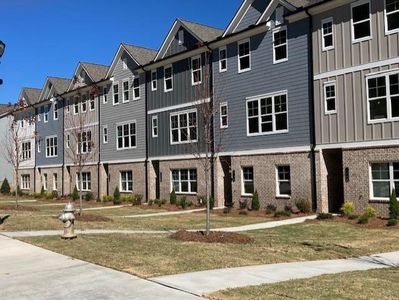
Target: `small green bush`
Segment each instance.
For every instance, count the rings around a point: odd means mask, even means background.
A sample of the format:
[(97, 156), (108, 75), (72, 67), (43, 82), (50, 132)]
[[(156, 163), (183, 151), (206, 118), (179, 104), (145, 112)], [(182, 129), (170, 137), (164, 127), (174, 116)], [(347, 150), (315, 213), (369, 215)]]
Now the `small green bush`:
[(79, 199), (79, 193), (77, 188), (75, 184), (75, 186), (72, 194), (72, 199), (75, 201)]
[(363, 214), (364, 215), (365, 215), (369, 218), (374, 218), (376, 215), (376, 211), (373, 207), (369, 206), (368, 206), (364, 209)]
[(350, 214), (352, 215), (347, 216), (349, 220), (355, 220), (359, 218), (359, 216), (355, 214)]
[(114, 191), (113, 197), (113, 201), (114, 205), (120, 205), (121, 203), (121, 197), (120, 192), (118, 187), (116, 187)]
[(284, 211), (276, 211), (274, 215), (274, 217), (278, 218), (281, 217), (287, 217), (291, 216), (291, 212), (287, 210), (282, 210)]
[(251, 211), (252, 210), (258, 211), (260, 209), (260, 205), (258, 193), (259, 192), (255, 191), (252, 197), (251, 207)]
[(348, 216), (353, 215), (355, 210), (353, 202), (346, 202), (342, 205), (341, 209), (340, 209), (343, 214), (344, 215), (348, 217)]
[(58, 199), (58, 191), (54, 191), (56, 190), (52, 191), (52, 195), (53, 199)]
[(94, 199), (94, 197), (92, 193), (93, 192), (87, 192), (85, 195), (85, 199), (86, 201), (90, 201)]
[(148, 201), (148, 205), (150, 206), (154, 206), (153, 205), (156, 200), (155, 201), (151, 199), (151, 200)]
[(276, 205), (272, 204), (268, 204), (266, 207), (266, 213), (268, 214), (272, 214), (276, 212), (277, 210), (277, 209)]
[(157, 207), (161, 207), (162, 205), (162, 201), (160, 199), (157, 199), (153, 202), (157, 205), (159, 206)]
[(36, 199), (42, 198), (42, 194), (40, 193), (33, 193), (33, 197)]
[(332, 219), (335, 217), (330, 213), (319, 213), (317, 217), (317, 220), (327, 220)]
[(45, 194), (45, 198), (48, 200), (52, 200), (53, 198), (53, 196), (52, 192), (46, 192)]
[(139, 194), (135, 194), (134, 196), (133, 194), (132, 203), (135, 206), (140, 206), (142, 203), (143, 195)]
[(369, 219), (368, 215), (364, 214), (362, 214), (358, 219), (358, 223), (361, 224), (367, 224), (369, 220)]
[(6, 195), (10, 194), (10, 186), (8, 181), (5, 177), (0, 188), (1, 195), (2, 194), (8, 194)]
[(113, 201), (113, 197), (110, 195), (103, 195), (102, 200), (104, 202), (109, 202)]
[(300, 212), (305, 213), (310, 213), (311, 211), (311, 204), (309, 200), (307, 199), (298, 199), (295, 203), (296, 207), (298, 208)]
[(391, 195), (390, 194), (389, 209), (389, 218), (392, 219), (398, 219), (399, 213), (399, 205), (397, 200), (396, 193), (395, 189), (393, 189)]
[(176, 194), (174, 188), (170, 194), (170, 204), (175, 205), (177, 204), (177, 199)]
[(166, 199), (162, 199), (161, 202), (162, 206), (163, 205), (167, 204), (167, 200)]
[(179, 206), (183, 209), (186, 209), (189, 205), (189, 203), (186, 197), (182, 197), (179, 202)]
[(398, 224), (398, 220), (396, 219), (389, 219), (387, 223), (387, 226), (390, 226), (388, 227), (392, 226), (396, 226)]
[(41, 195), (45, 196), (45, 190), (43, 185), (41, 188), (41, 193), (40, 191)]
[(248, 200), (246, 199), (240, 199), (239, 202), (239, 209), (242, 210), (246, 210), (248, 206)]

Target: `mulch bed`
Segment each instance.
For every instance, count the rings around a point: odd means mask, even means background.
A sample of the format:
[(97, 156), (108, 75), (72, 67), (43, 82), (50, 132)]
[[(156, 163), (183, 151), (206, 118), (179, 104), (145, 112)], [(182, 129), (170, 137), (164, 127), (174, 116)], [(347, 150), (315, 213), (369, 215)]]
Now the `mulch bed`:
[(39, 209), (35, 208), (36, 207), (26, 206), (21, 206), (21, 205), (17, 207), (14, 205), (0, 205), (0, 210), (11, 211), (31, 212), (39, 211)]
[(374, 229), (383, 229), (381, 228), (390, 229), (399, 229), (399, 225), (395, 226), (387, 226), (387, 221), (389, 220), (382, 218), (370, 218), (367, 224), (360, 224), (358, 223), (358, 219), (350, 220), (348, 218), (340, 216), (337, 216), (332, 219), (326, 220), (307, 220), (306, 222), (312, 223), (321, 222), (336, 222), (348, 224), (359, 227), (363, 228)]
[(91, 214), (87, 214), (83, 213), (82, 215), (76, 214), (75, 213), (75, 217), (76, 221), (85, 222), (112, 222), (114, 221), (110, 218), (103, 216)]
[(252, 238), (238, 233), (230, 232), (219, 232), (211, 231), (207, 237), (204, 231), (192, 231), (194, 232), (182, 230), (175, 233), (170, 236), (170, 238), (181, 241), (189, 242), (189, 241), (193, 242), (212, 243), (219, 243), (248, 244), (254, 242)]

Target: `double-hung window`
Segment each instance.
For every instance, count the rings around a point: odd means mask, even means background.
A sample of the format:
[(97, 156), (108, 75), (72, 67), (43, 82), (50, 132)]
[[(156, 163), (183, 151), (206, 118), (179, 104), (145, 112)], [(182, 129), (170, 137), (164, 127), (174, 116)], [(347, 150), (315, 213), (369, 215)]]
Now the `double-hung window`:
[(273, 61), (274, 63), (278, 63), (283, 62), (288, 60), (288, 56), (287, 37), (287, 32), (286, 27), (281, 27), (273, 31)]
[(76, 98), (74, 102), (74, 115), (77, 115), (79, 112), (79, 105), (78, 98)]
[(246, 167), (242, 167), (242, 195), (252, 195), (254, 192), (254, 170), (252, 166), (248, 166)]
[(399, 162), (386, 162), (384, 163), (372, 163), (370, 167), (371, 175), (371, 198), (374, 199), (388, 200), (393, 189), (398, 192), (399, 186)]
[(151, 73), (151, 89), (152, 91), (156, 91), (157, 89), (157, 70), (153, 70)]
[(385, 0), (385, 30), (387, 34), (394, 33), (399, 31), (399, 0)]
[(94, 111), (95, 109), (95, 96), (94, 94), (90, 94), (89, 97), (89, 109), (90, 111)]
[(132, 192), (133, 190), (133, 172), (131, 171), (124, 171), (120, 172), (120, 191), (123, 192)]
[(197, 193), (197, 170), (195, 169), (177, 169), (171, 171), (171, 184), (171, 190), (173, 190), (177, 193), (184, 194), (192, 194)]
[(368, 95), (369, 121), (384, 121), (395, 120), (399, 118), (399, 73), (387, 73), (389, 74), (374, 76), (367, 79)]
[(369, 39), (371, 36), (371, 27), (370, 6), (370, 2), (362, 0), (352, 4), (352, 41), (357, 42)]
[(51, 106), (48, 105), (44, 106), (44, 122), (47, 123), (49, 119), (49, 115), (50, 107)]
[(58, 175), (57, 173), (53, 173), (53, 190), (56, 191), (58, 190)]
[(82, 189), (82, 191), (91, 191), (91, 173), (89, 172), (82, 172), (82, 180), (80, 180), (80, 173), (76, 173), (76, 185), (78, 190)]
[(53, 157), (57, 157), (58, 153), (58, 144), (57, 137), (55, 136), (51, 137), (47, 137), (46, 140), (46, 157), (49, 158)]
[(329, 50), (334, 49), (334, 34), (333, 19), (331, 18), (326, 19), (322, 20), (322, 50), (325, 51)]
[(277, 176), (277, 196), (280, 197), (290, 197), (291, 195), (291, 181), (290, 170), (290, 166), (279, 166), (276, 168)]
[(140, 99), (140, 79), (139, 75), (135, 75), (133, 79), (133, 100), (137, 100)]
[(108, 142), (108, 127), (109, 126), (105, 125), (103, 127), (103, 144), (107, 144)]
[(221, 103), (220, 106), (220, 128), (227, 128), (228, 126), (228, 107), (227, 103)]
[(254, 135), (287, 132), (288, 130), (288, 121), (287, 98), (286, 92), (281, 94), (267, 95), (247, 100), (247, 122), (248, 134), (249, 136)]
[(219, 72), (223, 72), (227, 71), (227, 51), (226, 47), (224, 47), (219, 49)]
[(191, 68), (192, 76), (192, 85), (196, 85), (201, 84), (202, 80), (202, 71), (201, 60), (201, 56), (196, 56), (191, 59), (191, 64), (192, 70)]
[(154, 116), (152, 116), (152, 136), (153, 138), (158, 137), (158, 116), (156, 115)]
[(22, 145), (22, 158), (23, 160), (27, 160), (31, 158), (31, 142), (23, 142)]
[(53, 118), (54, 120), (58, 120), (58, 116), (59, 112), (58, 111), (59, 107), (58, 102), (54, 102), (53, 109)]
[(117, 148), (118, 150), (135, 148), (136, 146), (136, 121), (128, 123), (122, 124), (117, 125)]
[(125, 80), (125, 82), (124, 80), (122, 84), (123, 94), (123, 103), (128, 102), (129, 102), (129, 80)]
[(250, 40), (248, 39), (238, 43), (238, 71), (239, 73), (251, 70), (251, 59), (250, 44)]
[(25, 174), (21, 175), (21, 189), (24, 190), (29, 190), (30, 188), (30, 175), (28, 174)]
[(84, 94), (82, 97), (81, 108), (81, 112), (84, 113), (87, 111), (87, 94)]
[(84, 131), (78, 134), (77, 153), (80, 154), (84, 154), (91, 153), (92, 147), (92, 136), (91, 131)]
[(119, 84), (117, 83), (115, 83), (112, 88), (113, 88), (113, 105), (115, 105), (119, 104)]
[(48, 189), (48, 174), (46, 173), (44, 173), (42, 177), (43, 185), (43, 189), (47, 191)]
[(171, 144), (187, 143), (192, 142), (197, 142), (197, 113), (195, 109), (191, 111), (182, 112), (171, 115)]
[(164, 91), (167, 92), (172, 91), (173, 89), (173, 69), (171, 65), (169, 66), (164, 68)]
[(108, 103), (108, 99), (107, 94), (108, 96), (108, 91), (107, 87), (103, 87), (103, 104), (107, 104)]
[(327, 82), (324, 84), (324, 88), (325, 108), (325, 113), (328, 114), (336, 113), (336, 86), (335, 82)]

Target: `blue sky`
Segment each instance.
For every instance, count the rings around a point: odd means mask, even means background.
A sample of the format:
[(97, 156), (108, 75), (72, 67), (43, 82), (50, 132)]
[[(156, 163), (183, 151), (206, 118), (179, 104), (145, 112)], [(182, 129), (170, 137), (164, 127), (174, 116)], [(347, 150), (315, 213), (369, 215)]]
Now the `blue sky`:
[(16, 102), (22, 87), (33, 87), (42, 88), (46, 76), (71, 77), (79, 61), (84, 61), (103, 64), (110, 64), (119, 44), (123, 42), (158, 49), (174, 21), (178, 17), (225, 29), (241, 3), (241, 0), (148, 0), (144, 1), (132, 0), (0, 0), (0, 40), (6, 43), (6, 52), (1, 59), (0, 70), (0, 78), (4, 79), (4, 83), (0, 88), (0, 103)]

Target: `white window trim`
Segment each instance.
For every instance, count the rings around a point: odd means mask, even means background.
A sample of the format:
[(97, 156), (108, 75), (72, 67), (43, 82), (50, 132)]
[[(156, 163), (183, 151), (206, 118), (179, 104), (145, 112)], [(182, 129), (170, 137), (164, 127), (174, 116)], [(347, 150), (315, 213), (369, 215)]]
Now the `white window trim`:
[[(220, 119), (220, 128), (223, 129), (228, 128), (229, 124), (228, 111), (228, 104), (227, 102), (224, 102), (220, 103), (220, 113), (219, 111)], [(222, 118), (225, 116), (226, 116), (227, 120), (227, 125), (223, 125), (222, 120)], [(225, 106), (226, 106), (226, 110), (227, 114), (225, 115), (222, 115), (222, 107)]]
[(54, 102), (53, 107), (53, 120), (57, 120), (59, 119), (59, 115), (58, 102)]
[[(387, 72), (366, 75), (366, 82), (367, 112), (368, 124), (387, 123), (385, 122), (399, 121), (399, 117), (392, 117), (391, 97), (389, 83), (391, 83), (387, 79), (391, 75), (399, 74), (399, 70), (395, 69)], [(370, 108), (369, 85), (368, 80), (374, 78), (383, 77), (381, 76), (385, 76), (386, 80), (386, 96), (385, 96), (387, 100), (386, 102), (387, 108), (387, 118), (381, 119), (371, 120)]]
[[(24, 141), (26, 142), (22, 142), (21, 146), (22, 150), (22, 159), (23, 161), (28, 160), (32, 158), (32, 146), (30, 141)], [(25, 145), (29, 145), (29, 150), (25, 150), (28, 148), (23, 146)]]
[[(325, 115), (337, 114), (337, 92), (336, 81), (328, 81), (323, 84), (324, 105), (324, 109)], [(327, 100), (326, 88), (330, 86), (334, 86), (335, 95), (334, 99), (335, 103), (335, 110), (329, 111), (327, 109)]]
[(128, 68), (127, 62), (127, 58), (123, 58), (125, 59), (121, 59), (122, 63), (122, 68), (123, 70), (127, 70)]
[[(352, 43), (356, 43), (369, 40), (372, 39), (372, 35), (371, 12), (371, 5), (369, 0), (361, 0), (351, 4), (351, 29)], [(357, 39), (355, 39), (354, 29), (353, 16), (353, 8), (361, 5), (365, 4), (368, 3), (369, 7), (369, 17), (367, 20), (369, 21), (370, 27), (370, 34), (369, 36)], [(363, 22), (367, 21), (366, 20), (366, 19), (362, 21)]]
[[(113, 82), (111, 89), (112, 87), (112, 98), (113, 106), (119, 105), (121, 101), (120, 97), (119, 88), (119, 81), (115, 81), (117, 82)], [(115, 95), (116, 95), (114, 91), (114, 86), (118, 86), (118, 94), (117, 92), (118, 97), (118, 101), (116, 104), (115, 99)]]
[[(385, 35), (389, 35), (392, 34), (397, 33), (399, 32), (399, 28), (391, 30), (388, 30), (388, 23), (386, 7), (386, 0), (384, 0), (384, 21)], [(397, 12), (395, 11), (396, 12), (391, 12), (391, 14)]]
[[(171, 169), (170, 172), (170, 191), (172, 192), (174, 187), (173, 184), (173, 171), (179, 171), (179, 191), (176, 191), (175, 189), (175, 193), (181, 195), (197, 195), (198, 193), (198, 170), (195, 168), (182, 168), (178, 169)], [(197, 172), (196, 182), (197, 184), (197, 192), (182, 192), (181, 189), (181, 183), (182, 185), (181, 176), (181, 171), (183, 170), (187, 170), (188, 172), (188, 186), (190, 191), (192, 190), (191, 187), (191, 180), (190, 181), (191, 171), (194, 170)]]
[[(164, 92), (169, 92), (173, 91), (174, 84), (173, 81), (173, 65), (169, 65), (164, 67)], [(166, 81), (167, 79), (165, 75), (166, 75), (166, 69), (169, 69), (167, 68), (171, 68), (171, 77), (170, 77), (172, 85), (171, 83), (171, 89), (167, 89), (166, 86)]]
[[(197, 56), (191, 58), (191, 80), (192, 86), (200, 85), (202, 82), (202, 60), (201, 55), (197, 55)], [(198, 82), (194, 82), (194, 72), (198, 72), (199, 70), (200, 74), (200, 80)], [(199, 69), (194, 70), (193, 67), (193, 61), (199, 59)]]
[[(247, 72), (251, 70), (252, 63), (251, 54), (251, 47), (250, 38), (248, 38), (243, 40), (242, 40), (237, 43), (237, 50), (238, 68), (238, 73), (243, 73)], [(245, 43), (249, 43), (249, 54), (247, 55), (249, 58), (249, 68), (243, 69), (241, 69), (240, 61), (239, 46)], [(247, 56), (242, 56), (245, 57)]]
[[(75, 183), (76, 183), (77, 190), (80, 191), (81, 186), (82, 187), (82, 192), (90, 192), (91, 190), (91, 172), (81, 172), (82, 176), (81, 181), (81, 185), (79, 183), (78, 176), (79, 178), (79, 173), (76, 173)], [(84, 181), (86, 182), (86, 188), (83, 188), (83, 183), (82, 178), (84, 177), (83, 174), (90, 174), (90, 181), (88, 180)], [(89, 181), (90, 183), (90, 189), (87, 188)], [(87, 175), (86, 178), (87, 180)]]
[[(21, 190), (30, 190), (30, 174), (22, 174), (21, 177)], [(29, 179), (26, 181), (24, 181), (24, 177)], [(26, 182), (26, 186), (25, 184)]]
[[(84, 130), (79, 133), (78, 136), (81, 135), (80, 148), (80, 152), (79, 149), (79, 141), (77, 142), (76, 147), (76, 153), (79, 154), (85, 154), (92, 153), (92, 149), (93, 137), (92, 132), (89, 128), (89, 130)], [(86, 134), (86, 139), (84, 142), (83, 139), (83, 134)], [(90, 133), (90, 139), (89, 141), (87, 137), (88, 133)], [(86, 151), (83, 151), (84, 147), (85, 144), (86, 146)], [(90, 152), (89, 149), (89, 147), (90, 148)], [(90, 147), (89, 146), (90, 144)]]
[(53, 190), (56, 191), (58, 190), (58, 175), (57, 173), (53, 173)]
[[(132, 89), (132, 95), (133, 93), (132, 97), (134, 101), (141, 99), (141, 88), (140, 75), (135, 75), (133, 76)], [(135, 87), (134, 83), (137, 78), (139, 83), (138, 87)], [(139, 95), (137, 98), (135, 95), (135, 90), (138, 89)]]
[[(255, 136), (268, 135), (281, 134), (288, 133), (289, 131), (289, 104), (288, 91), (286, 90), (284, 91), (276, 92), (268, 94), (261, 95), (247, 98), (246, 101), (246, 116), (247, 132), (247, 136), (251, 136), (249, 137)], [(248, 107), (248, 102), (256, 100), (260, 101), (260, 99), (264, 98), (268, 98), (266, 97), (271, 97), (273, 98), (273, 102), (272, 121), (273, 131), (269, 132), (261, 133), (263, 132), (255, 133), (249, 133), (249, 128)], [(287, 117), (287, 129), (285, 130), (275, 130), (275, 112), (274, 101), (274, 97), (281, 95), (286, 95)]]
[(389, 202), (390, 198), (391, 197), (386, 198), (382, 197), (374, 197), (374, 191), (372, 173), (372, 164), (377, 164), (382, 163), (389, 164), (389, 178), (390, 186), (391, 188), (395, 188), (394, 182), (395, 184), (393, 168), (393, 163), (397, 163), (397, 161), (373, 161), (369, 163), (369, 189), (370, 197), (369, 197), (371, 201), (384, 201)]
[[(273, 64), (277, 64), (282, 63), (288, 61), (288, 56), (289, 58), (288, 51), (288, 31), (286, 26), (280, 26), (282, 27), (275, 28), (272, 32), (273, 53)], [(278, 32), (286, 30), (286, 44), (285, 42), (286, 47), (286, 58), (278, 60), (276, 60), (275, 53), (274, 36), (275, 33)], [(279, 46), (281, 46), (280, 44)]]
[[(53, 135), (51, 136), (47, 136), (45, 140), (45, 148), (46, 158), (54, 158), (58, 157), (58, 139), (57, 135)], [(53, 138), (57, 139), (57, 148), (56, 146), (57, 151), (57, 155), (48, 155), (47, 152), (47, 140), (51, 139), (55, 139)]]
[[(95, 109), (95, 98), (93, 93), (93, 99), (90, 98), (90, 94), (89, 97), (88, 101), (89, 111), (94, 111)], [(91, 103), (94, 103), (94, 108), (91, 108)]]
[[(170, 122), (169, 135), (170, 133), (170, 141), (171, 145), (187, 144), (192, 143), (196, 143), (198, 140), (198, 116), (197, 109), (191, 109), (189, 110), (181, 111), (170, 114), (169, 120)], [(173, 116), (177, 116), (185, 114), (187, 114), (187, 122), (189, 122), (189, 114), (195, 112), (196, 114), (196, 123), (197, 121), (196, 127), (196, 131), (197, 139), (193, 140), (189, 139), (186, 141), (181, 141), (181, 131), (179, 126), (179, 141), (177, 142), (173, 142), (172, 127), (172, 118)]]
[[(219, 48), (219, 73), (222, 73), (227, 71), (227, 47), (223, 47)], [(225, 59), (220, 59), (220, 55), (221, 51), (225, 51), (226, 55)], [(225, 61), (226, 62), (226, 66), (225, 69), (222, 69), (222, 61)]]
[(48, 123), (49, 121), (49, 116), (50, 110), (48, 105), (43, 106), (44, 108), (44, 115), (43, 117), (44, 123)]
[(103, 103), (103, 104), (107, 104), (108, 102), (108, 91), (107, 87), (103, 87), (102, 99)]
[[(129, 79), (127, 78), (122, 81), (122, 103), (126, 103), (130, 102), (130, 92)], [(124, 89), (124, 85), (127, 81), (128, 87), (128, 89), (126, 90)], [(128, 98), (126, 100), (125, 97), (125, 92), (129, 93), (128, 94)]]
[[(119, 185), (120, 191), (124, 193), (128, 193), (133, 192), (133, 187), (134, 183), (133, 178), (133, 171), (131, 170), (127, 170), (125, 171), (120, 171), (119, 174), (120, 175), (119, 178)], [(132, 174), (132, 188), (131, 190), (127, 189), (125, 190), (123, 189), (122, 180), (122, 173), (124, 173), (125, 172), (131, 172)], [(128, 187), (128, 179), (126, 182), (126, 187)]]
[[(281, 194), (280, 191), (280, 187), (279, 185), (280, 181), (278, 173), (278, 168), (281, 167), (289, 167), (290, 169), (290, 179), (289, 181), (291, 190), (292, 192), (292, 185), (291, 170), (291, 166), (289, 165), (276, 165), (275, 169), (276, 179), (276, 197), (279, 198), (285, 198), (290, 199), (291, 197), (291, 195), (285, 194)], [(287, 180), (283, 181), (281, 182), (287, 182), (285, 181)]]
[[(116, 127), (116, 147), (117, 151), (121, 151), (126, 150), (133, 149), (137, 148), (137, 141), (138, 143), (137, 136), (137, 124), (136, 120), (130, 120), (132, 121), (127, 121), (119, 123), (117, 123), (115, 129)], [(129, 124), (133, 124), (133, 123), (135, 124), (135, 128), (136, 130), (135, 134), (136, 144), (135, 146), (125, 147), (119, 148), (118, 145), (118, 126), (121, 126)], [(122, 134), (123, 132), (123, 127), (122, 129)], [(129, 135), (130, 137), (130, 132)]]
[[(157, 138), (159, 133), (158, 129), (159, 130), (158, 117), (159, 116), (155, 115), (153, 117), (152, 115), (151, 124), (152, 138)], [(157, 134), (154, 134), (154, 128), (157, 128), (155, 129), (157, 129)], [(156, 120), (156, 124), (157, 126), (155, 127), (154, 124), (154, 120)]]
[[(103, 144), (108, 144), (109, 140), (108, 139), (108, 125), (105, 125), (104, 124), (102, 133), (103, 137)], [(106, 130), (107, 132), (106, 136), (105, 134), (104, 131)], [(106, 140), (105, 138), (106, 137)]]
[(37, 143), (37, 152), (40, 153), (41, 153), (41, 140), (38, 140)]
[[(80, 107), (78, 98), (75, 98), (74, 102), (73, 103), (73, 115), (78, 115), (80, 110), (79, 107)], [(77, 113), (76, 111), (75, 107), (76, 108), (77, 106)]]
[[(152, 70), (151, 73), (151, 91), (156, 91), (158, 87), (158, 75), (157, 70)], [(153, 74), (155, 74), (155, 79), (153, 79)], [(155, 88), (154, 85), (154, 81), (155, 83)]]
[(253, 196), (253, 193), (245, 193), (244, 176), (244, 168), (252, 168), (253, 174), (253, 179), (252, 181), (254, 186), (255, 180), (255, 168), (253, 166), (247, 165), (243, 165), (245, 166), (241, 166), (241, 196), (247, 197), (249, 196)]
[[(333, 17), (328, 17), (330, 18), (323, 19), (321, 22), (321, 33), (322, 47), (322, 51), (327, 51), (331, 50), (335, 48), (335, 28), (333, 20)], [(325, 47), (325, 40), (324, 38), (325, 36), (323, 28), (323, 25), (331, 22), (332, 26), (332, 34), (331, 32), (332, 38), (332, 46)]]

